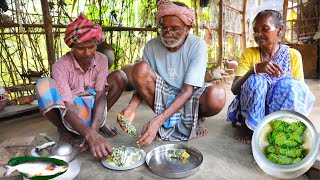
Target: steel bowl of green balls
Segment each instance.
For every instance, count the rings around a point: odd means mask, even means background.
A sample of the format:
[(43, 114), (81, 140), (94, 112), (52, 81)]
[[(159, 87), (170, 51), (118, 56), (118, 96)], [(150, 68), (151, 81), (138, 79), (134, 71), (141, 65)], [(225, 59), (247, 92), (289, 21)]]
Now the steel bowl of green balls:
[(266, 116), (259, 124), (253, 133), (252, 142), (252, 150), (255, 161), (264, 172), (274, 177), (286, 179), (295, 178), (302, 175), (310, 169), (316, 160), (319, 150), (319, 136), (315, 127), (309, 119), (303, 115), (297, 112), (289, 110), (279, 110), (281, 111), (274, 112)]

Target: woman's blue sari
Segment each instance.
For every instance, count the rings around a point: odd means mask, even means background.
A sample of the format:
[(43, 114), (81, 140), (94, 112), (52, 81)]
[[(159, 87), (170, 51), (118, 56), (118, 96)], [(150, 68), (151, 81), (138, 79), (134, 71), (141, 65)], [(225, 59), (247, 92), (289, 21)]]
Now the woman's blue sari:
[(283, 69), (284, 73), (278, 77), (271, 77), (266, 74), (254, 74), (249, 77), (242, 86), (240, 94), (237, 95), (229, 106), (227, 114), (227, 120), (231, 122), (237, 122), (240, 114), (245, 118), (246, 125), (252, 130), (254, 130), (260, 121), (267, 115), (273, 112), (284, 109), (289, 110), (293, 110), (308, 116), (315, 100), (314, 96), (309, 89), (307, 85), (291, 77), (291, 73), (290, 60), (289, 47), (285, 45), (280, 45), (280, 48), (274, 60), (274, 62), (278, 64)]

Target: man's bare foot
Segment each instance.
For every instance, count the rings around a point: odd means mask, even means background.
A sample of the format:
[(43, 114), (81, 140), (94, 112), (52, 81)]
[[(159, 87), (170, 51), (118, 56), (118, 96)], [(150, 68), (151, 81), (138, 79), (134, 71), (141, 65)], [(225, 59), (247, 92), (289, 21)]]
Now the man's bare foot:
[(79, 148), (80, 152), (83, 152), (89, 150), (89, 147), (88, 142), (87, 144), (84, 138), (82, 138), (80, 139), (79, 140), (76, 144), (73, 145), (78, 148)]
[(59, 130), (60, 138), (59, 137), (59, 142), (64, 142), (68, 143), (72, 145), (74, 144), (74, 140), (75, 140), (73, 136), (73, 133), (69, 131), (65, 130)]
[(196, 134), (195, 138), (197, 138), (207, 135), (208, 131), (207, 130), (204, 126), (205, 117), (201, 117), (203, 118), (199, 118), (197, 124), (196, 130)]
[(112, 125), (108, 125), (106, 122), (104, 126), (100, 128), (100, 132), (101, 131), (105, 134), (110, 137), (116, 136), (118, 132), (117, 128), (116, 127)]
[(249, 144), (251, 143), (252, 135), (253, 135), (253, 131), (249, 129), (245, 123), (242, 123), (241, 126), (239, 126), (237, 131), (235, 135), (235, 138), (240, 141), (244, 143)]
[(158, 142), (163, 141), (158, 133), (157, 132), (155, 139), (154, 137), (154, 141)]
[(87, 144), (85, 142), (84, 138), (81, 136), (77, 134), (75, 134), (71, 132), (66, 130), (61, 130), (63, 131), (59, 131), (60, 135), (59, 142), (65, 142), (70, 144), (75, 147), (79, 148), (81, 152), (86, 151), (88, 148)]

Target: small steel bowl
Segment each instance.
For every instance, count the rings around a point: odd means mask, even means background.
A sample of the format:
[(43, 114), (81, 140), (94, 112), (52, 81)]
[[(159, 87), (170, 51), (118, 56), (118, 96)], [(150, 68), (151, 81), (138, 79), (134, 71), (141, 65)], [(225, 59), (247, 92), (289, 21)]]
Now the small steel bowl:
[[(316, 129), (312, 123), (308, 118), (301, 114), (297, 112), (289, 110), (279, 110), (281, 111), (274, 112), (264, 117), (264, 118), (259, 124), (255, 130), (253, 134), (252, 141), (252, 150), (254, 158), (257, 163), (264, 172), (272, 176), (285, 179), (294, 178), (300, 176), (310, 169), (314, 163), (317, 157), (319, 150), (319, 136)], [(281, 165), (274, 163), (266, 158), (264, 151), (265, 147), (268, 145), (265, 140), (265, 138), (268, 132), (269, 123), (274, 120), (282, 117), (289, 117), (295, 119), (294, 121), (300, 121), (304, 123), (307, 127), (305, 131), (303, 136), (305, 144), (310, 150), (306, 157), (303, 158), (300, 162), (290, 165)]]
[(76, 157), (79, 152), (80, 151), (76, 148), (72, 147), (72, 145), (68, 143), (63, 142), (59, 142), (59, 143), (52, 147), (51, 152), (51, 156), (48, 157), (50, 157), (60, 159), (65, 161), (68, 162), (72, 161)]

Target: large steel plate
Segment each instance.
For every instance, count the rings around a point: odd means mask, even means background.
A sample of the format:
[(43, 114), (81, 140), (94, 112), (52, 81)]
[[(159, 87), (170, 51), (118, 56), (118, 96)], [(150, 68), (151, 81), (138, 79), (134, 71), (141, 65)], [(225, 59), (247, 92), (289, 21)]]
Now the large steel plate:
[[(169, 178), (183, 178), (191, 175), (198, 171), (203, 161), (203, 157), (202, 153), (198, 150), (196, 148), (181, 144), (167, 144), (155, 148), (153, 149), (149, 152), (148, 153), (146, 157), (146, 162), (150, 170), (155, 174), (162, 177)], [(169, 150), (173, 150), (176, 149), (186, 149), (187, 153), (191, 155), (190, 156), (188, 160), (188, 162), (184, 162), (179, 159), (169, 157), (167, 154), (168, 149)]]

